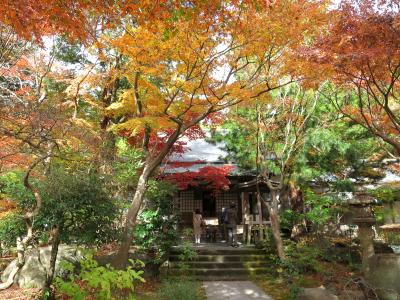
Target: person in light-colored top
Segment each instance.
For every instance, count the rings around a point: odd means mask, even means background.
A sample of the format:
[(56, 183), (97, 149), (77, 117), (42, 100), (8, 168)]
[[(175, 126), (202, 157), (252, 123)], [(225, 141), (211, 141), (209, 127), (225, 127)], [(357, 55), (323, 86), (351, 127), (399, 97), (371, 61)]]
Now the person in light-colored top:
[(200, 243), (200, 239), (202, 232), (202, 225), (203, 219), (201, 213), (199, 209), (196, 209), (196, 210), (193, 215), (193, 228), (195, 239), (195, 243)]
[(228, 230), (229, 240), (232, 247), (238, 247), (237, 234), (237, 214), (236, 205), (235, 203), (231, 203), (229, 209), (227, 210), (228, 220)]

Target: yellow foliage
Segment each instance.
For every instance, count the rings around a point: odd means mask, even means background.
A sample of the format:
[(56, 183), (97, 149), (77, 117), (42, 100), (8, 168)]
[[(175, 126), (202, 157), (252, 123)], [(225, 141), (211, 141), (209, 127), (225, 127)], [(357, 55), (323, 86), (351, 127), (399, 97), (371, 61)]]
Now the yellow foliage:
[(127, 26), (125, 33), (116, 38), (109, 39), (109, 43), (127, 59), (118, 75), (127, 79), (131, 87), (123, 92), (119, 97), (119, 102), (111, 104), (105, 111), (111, 116), (124, 116), (123, 122), (114, 126), (113, 130), (129, 130), (136, 133), (146, 125), (157, 131), (176, 126), (176, 119), (190, 124), (194, 118), (238, 104), (244, 105), (252, 101), (268, 101), (267, 92), (303, 76), (308, 70), (302, 65), (296, 54), (298, 48), (320, 31), (326, 17), (325, 10), (327, 4), (323, 1), (301, 1), (282, 0), (266, 6), (230, 4), (221, 4), (221, 9), (206, 17), (200, 12), (189, 16), (173, 18), (167, 22), (163, 20), (154, 20), (149, 24), (134, 25)]

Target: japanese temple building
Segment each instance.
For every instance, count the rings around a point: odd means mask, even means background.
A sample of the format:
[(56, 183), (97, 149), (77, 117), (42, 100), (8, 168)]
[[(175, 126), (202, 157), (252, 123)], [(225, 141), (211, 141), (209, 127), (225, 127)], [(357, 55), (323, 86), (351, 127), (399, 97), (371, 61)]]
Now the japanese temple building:
[[(175, 156), (170, 159), (171, 162), (194, 162), (186, 167), (172, 168), (165, 167), (165, 173), (174, 173), (195, 172), (203, 167), (208, 166), (220, 167), (225, 166), (230, 166), (233, 170), (228, 177), (230, 184), (229, 189), (216, 191), (211, 190), (201, 183), (197, 186), (178, 191), (174, 198), (174, 205), (180, 211), (181, 217), (181, 225), (189, 228), (192, 224), (193, 213), (196, 209), (200, 210), (207, 225), (217, 225), (219, 217), (223, 208), (228, 208), (231, 203), (235, 203), (237, 208), (239, 221), (238, 232), (243, 234), (243, 230), (248, 230), (249, 226), (242, 225), (250, 225), (250, 230), (253, 225), (265, 225), (269, 224), (269, 217), (266, 205), (257, 199), (256, 195), (255, 174), (247, 173), (241, 173), (235, 164), (228, 164), (223, 161), (227, 154), (221, 149), (221, 145), (216, 145), (209, 143), (203, 139), (188, 142), (189, 150), (180, 156)], [(268, 197), (269, 190), (266, 186), (262, 186), (261, 191), (264, 197)]]

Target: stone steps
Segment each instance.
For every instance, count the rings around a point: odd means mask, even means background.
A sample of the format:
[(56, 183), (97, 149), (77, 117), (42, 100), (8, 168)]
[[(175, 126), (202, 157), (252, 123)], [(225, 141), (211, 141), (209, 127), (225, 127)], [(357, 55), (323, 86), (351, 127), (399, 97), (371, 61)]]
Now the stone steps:
[(200, 277), (202, 280), (206, 280), (210, 276), (217, 278), (220, 276), (232, 278), (230, 279), (235, 280), (239, 277), (242, 278), (247, 277), (251, 275), (255, 275), (264, 274), (268, 271), (268, 268), (230, 268), (189, 268), (188, 270), (174, 269), (172, 273), (168, 274), (177, 276), (182, 275), (193, 275), (198, 278)]
[[(204, 262), (238, 262), (257, 261), (264, 261), (266, 257), (265, 256), (265, 255), (254, 254), (250, 255), (229, 255), (220, 254), (216, 255), (200, 255), (199, 254), (195, 261)], [(170, 255), (168, 259), (172, 262), (179, 261), (179, 255)]]
[[(252, 248), (233, 248), (226, 246), (226, 248), (224, 247), (212, 248), (208, 249), (202, 248), (195, 248), (195, 250), (198, 254), (199, 255), (264, 255), (264, 254), (263, 250)], [(179, 248), (174, 248), (170, 253), (170, 255), (179, 255), (181, 252)]]
[[(193, 261), (179, 261), (180, 248), (176, 248), (171, 253), (168, 266), (165, 271), (170, 276), (189, 276), (201, 280), (246, 280), (251, 275), (263, 274), (268, 272), (269, 268), (264, 251), (250, 247), (236, 248), (224, 247), (220, 247), (195, 248), (198, 255)], [(181, 263), (186, 266), (184, 269), (180, 268)]]
[[(239, 261), (229, 262), (213, 262), (195, 261), (192, 261), (188, 262), (184, 262), (191, 268), (198, 269), (196, 268), (203, 269), (218, 269), (241, 268), (264, 268), (268, 267), (268, 263), (261, 261), (251, 261), (243, 262)], [(179, 268), (180, 261), (175, 261), (174, 262), (170, 262), (169, 267), (172, 268)]]

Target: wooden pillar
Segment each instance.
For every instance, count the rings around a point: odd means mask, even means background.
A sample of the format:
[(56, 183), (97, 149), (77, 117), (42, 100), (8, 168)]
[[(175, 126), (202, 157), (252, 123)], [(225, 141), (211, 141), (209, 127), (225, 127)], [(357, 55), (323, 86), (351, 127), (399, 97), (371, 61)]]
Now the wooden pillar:
[(257, 199), (257, 203), (259, 215), (259, 230), (258, 235), (259, 233), (259, 241), (263, 241), (264, 239), (263, 222), (263, 216), (262, 205), (261, 201), (262, 201), (258, 196)]
[(251, 239), (252, 221), (250, 217), (249, 210), (249, 201), (248, 192), (242, 192), (242, 203), (243, 219), (243, 223), (246, 229), (246, 233), (244, 237), (244, 243), (249, 244), (250, 244)]

